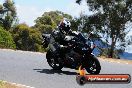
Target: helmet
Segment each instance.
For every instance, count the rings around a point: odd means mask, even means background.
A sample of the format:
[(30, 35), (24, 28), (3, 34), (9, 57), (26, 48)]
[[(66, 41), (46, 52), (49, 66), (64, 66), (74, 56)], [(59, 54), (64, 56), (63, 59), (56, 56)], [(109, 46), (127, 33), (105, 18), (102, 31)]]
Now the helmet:
[(61, 32), (66, 34), (67, 33), (69, 32), (71, 24), (69, 20), (65, 18), (60, 22), (59, 27), (59, 28)]

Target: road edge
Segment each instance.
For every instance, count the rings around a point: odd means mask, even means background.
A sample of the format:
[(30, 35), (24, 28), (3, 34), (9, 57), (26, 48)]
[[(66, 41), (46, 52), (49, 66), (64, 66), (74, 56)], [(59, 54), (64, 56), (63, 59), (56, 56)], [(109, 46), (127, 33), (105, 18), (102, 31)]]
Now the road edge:
[(124, 64), (128, 64), (132, 65), (132, 60), (128, 60), (120, 59), (115, 59), (103, 57), (99, 57), (98, 56), (99, 60), (106, 61), (113, 63), (119, 63)]

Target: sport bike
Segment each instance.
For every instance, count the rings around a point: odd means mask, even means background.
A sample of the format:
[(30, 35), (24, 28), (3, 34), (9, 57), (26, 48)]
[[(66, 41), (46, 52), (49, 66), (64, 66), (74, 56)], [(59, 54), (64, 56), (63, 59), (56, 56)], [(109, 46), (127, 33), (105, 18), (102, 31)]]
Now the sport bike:
[(101, 67), (100, 63), (98, 59), (92, 52), (94, 50), (95, 46), (94, 41), (93, 43), (89, 37), (83, 37), (85, 36), (81, 33), (77, 33), (76, 31), (76, 36), (66, 36), (64, 40), (67, 42), (67, 46), (61, 46), (61, 47), (58, 52), (59, 53), (54, 53), (50, 47), (47, 46), (51, 43), (49, 42), (50, 40), (50, 34), (44, 34), (42, 35), (43, 39), (43, 44), (44, 48), (47, 48), (48, 47), (47, 53), (46, 54), (46, 58), (49, 65), (51, 67), (55, 70), (60, 70), (64, 67), (74, 69), (78, 69), (81, 65), (81, 68), (85, 68), (86, 71), (91, 74), (99, 74), (101, 69)]

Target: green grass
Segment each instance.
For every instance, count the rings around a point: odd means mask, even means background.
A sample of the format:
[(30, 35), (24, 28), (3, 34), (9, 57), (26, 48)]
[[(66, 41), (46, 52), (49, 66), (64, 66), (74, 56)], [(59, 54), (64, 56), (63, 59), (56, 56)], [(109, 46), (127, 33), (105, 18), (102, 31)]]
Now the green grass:
[(0, 88), (3, 88), (5, 84), (1, 79), (0, 82)]

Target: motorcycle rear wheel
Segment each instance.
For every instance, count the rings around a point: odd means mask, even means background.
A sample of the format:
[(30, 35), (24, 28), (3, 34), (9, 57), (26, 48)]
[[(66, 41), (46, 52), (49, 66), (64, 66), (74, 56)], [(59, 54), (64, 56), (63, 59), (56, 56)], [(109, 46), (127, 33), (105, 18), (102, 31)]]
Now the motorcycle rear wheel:
[(56, 60), (56, 59), (51, 52), (47, 52), (46, 56), (47, 60), (48, 63), (50, 67), (51, 67), (55, 70), (61, 70), (63, 67), (63, 65)]

